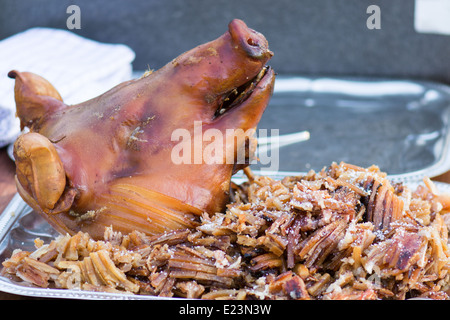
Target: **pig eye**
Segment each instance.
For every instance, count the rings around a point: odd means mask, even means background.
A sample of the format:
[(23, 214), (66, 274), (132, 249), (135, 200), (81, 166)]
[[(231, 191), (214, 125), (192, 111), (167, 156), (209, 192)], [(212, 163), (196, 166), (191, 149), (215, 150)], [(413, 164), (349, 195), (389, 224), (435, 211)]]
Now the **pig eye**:
[(258, 46), (258, 45), (252, 38), (248, 38), (247, 43), (251, 46)]

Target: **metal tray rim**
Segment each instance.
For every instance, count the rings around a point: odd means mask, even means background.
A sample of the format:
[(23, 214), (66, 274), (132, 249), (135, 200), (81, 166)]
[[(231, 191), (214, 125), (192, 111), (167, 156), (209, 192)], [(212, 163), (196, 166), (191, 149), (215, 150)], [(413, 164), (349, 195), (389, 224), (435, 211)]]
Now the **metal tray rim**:
[[(364, 77), (331, 77), (323, 76), (313, 77), (294, 75), (282, 75), (277, 77), (274, 90), (274, 94), (278, 92), (315, 92), (320, 89), (320, 84), (318, 90), (316, 84), (322, 81), (331, 81), (335, 83), (340, 83), (339, 88), (357, 83), (363, 83), (363, 85), (376, 85), (382, 83), (397, 84), (409, 86), (410, 90), (415, 91), (419, 86), (427, 87), (431, 89), (439, 90), (446, 95), (450, 102), (450, 86), (442, 83), (426, 80), (402, 79), (382, 78), (374, 77), (370, 78)], [(390, 175), (390, 178), (395, 181), (412, 181), (421, 180), (424, 176), (433, 177), (440, 175), (450, 170), (450, 137), (447, 135), (443, 149), (443, 153), (437, 162), (429, 166), (413, 171), (405, 173)], [(399, 94), (399, 92), (389, 92), (388, 94), (392, 95)], [(415, 94), (420, 94), (416, 92)]]

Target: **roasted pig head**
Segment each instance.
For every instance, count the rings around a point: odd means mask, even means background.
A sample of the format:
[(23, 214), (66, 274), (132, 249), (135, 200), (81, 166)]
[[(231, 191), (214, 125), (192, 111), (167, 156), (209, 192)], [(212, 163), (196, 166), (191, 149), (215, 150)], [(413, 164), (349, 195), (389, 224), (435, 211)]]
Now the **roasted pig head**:
[[(229, 25), (229, 30), (217, 39), (199, 46), (181, 55), (157, 71), (145, 73), (141, 78), (122, 83), (96, 98), (77, 105), (66, 105), (57, 91), (48, 81), (37, 75), (26, 72), (10, 71), (9, 76), (15, 79), (15, 95), (17, 114), (21, 121), (21, 126), (29, 128), (29, 132), (21, 135), (14, 144), (17, 189), (22, 198), (60, 232), (73, 234), (79, 231), (87, 232), (94, 238), (102, 238), (105, 227), (113, 226), (114, 230), (126, 233), (136, 230), (150, 234), (158, 234), (171, 230), (195, 227), (201, 214), (222, 211), (229, 200), (230, 180), (233, 174), (247, 165), (251, 153), (248, 133), (255, 129), (268, 103), (273, 90), (275, 72), (265, 64), (273, 55), (264, 36), (248, 27), (242, 20), (232, 20)], [(236, 161), (238, 152), (245, 152), (245, 162)], [(216, 148), (211, 152), (212, 141)], [(208, 132), (210, 141), (204, 138)]]

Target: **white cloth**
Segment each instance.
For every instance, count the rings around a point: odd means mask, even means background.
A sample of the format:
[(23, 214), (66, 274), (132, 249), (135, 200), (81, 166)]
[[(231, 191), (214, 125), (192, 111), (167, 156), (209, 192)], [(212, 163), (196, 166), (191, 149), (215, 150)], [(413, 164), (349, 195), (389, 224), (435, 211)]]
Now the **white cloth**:
[(45, 28), (33, 28), (0, 41), (0, 147), (12, 143), (20, 133), (19, 120), (15, 117), (14, 80), (7, 76), (8, 72), (12, 70), (33, 72), (43, 77), (53, 84), (67, 104), (75, 104), (92, 98), (106, 91), (116, 85), (132, 78), (132, 62), (136, 55), (128, 46), (121, 44), (112, 44), (102, 43), (87, 39), (65, 30)]
[(414, 25), (416, 32), (423, 33), (435, 34), (444, 35), (450, 35), (450, 0), (415, 0), (415, 14)]

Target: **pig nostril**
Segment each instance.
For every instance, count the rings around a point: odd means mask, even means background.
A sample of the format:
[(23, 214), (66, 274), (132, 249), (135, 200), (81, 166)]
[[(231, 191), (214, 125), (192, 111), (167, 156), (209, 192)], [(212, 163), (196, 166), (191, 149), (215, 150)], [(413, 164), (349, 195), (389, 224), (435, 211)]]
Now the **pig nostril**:
[(247, 43), (251, 46), (258, 46), (257, 42), (255, 42), (252, 38), (248, 38)]
[(245, 52), (250, 58), (259, 59), (263, 59), (267, 58), (271, 56), (270, 52), (268, 51), (267, 42), (263, 35), (247, 27), (247, 25), (241, 20), (235, 19), (230, 22), (229, 27), (229, 33), (236, 48), (239, 48)]

